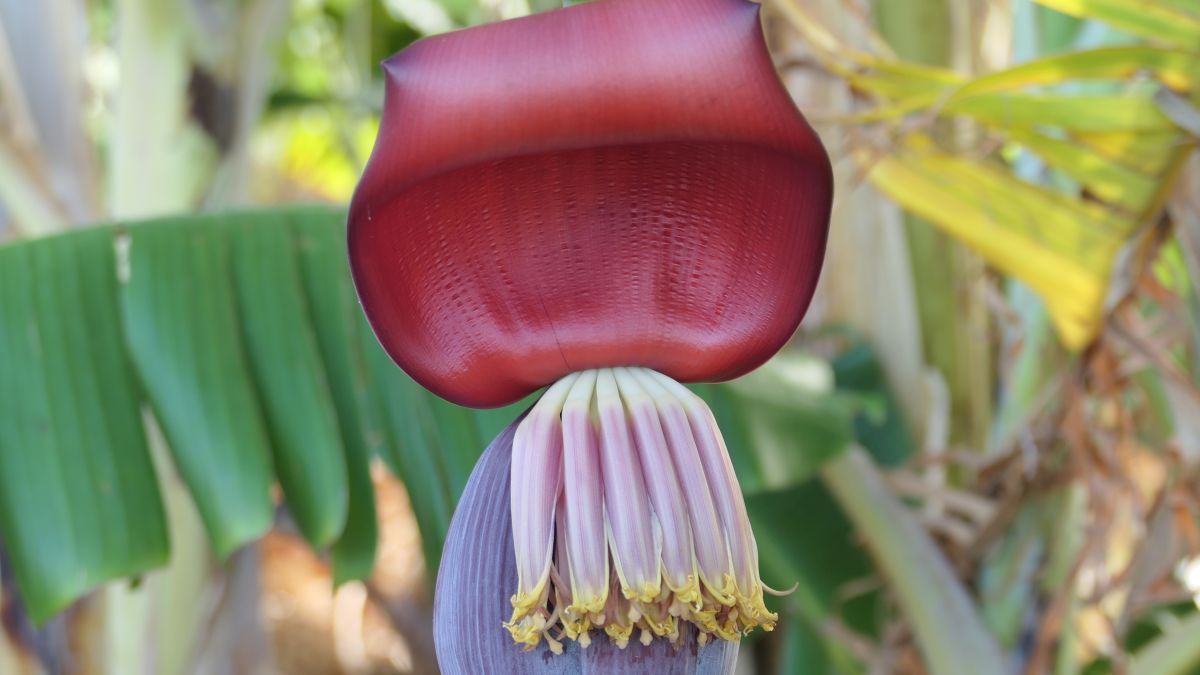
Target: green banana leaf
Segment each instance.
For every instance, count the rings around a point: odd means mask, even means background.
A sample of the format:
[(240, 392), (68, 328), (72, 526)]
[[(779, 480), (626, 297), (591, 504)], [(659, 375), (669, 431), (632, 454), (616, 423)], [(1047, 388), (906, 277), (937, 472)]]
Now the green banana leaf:
[(170, 553), (163, 509), (145, 436), (146, 415), (157, 417), (169, 440), (172, 462), (193, 495), (214, 552), (223, 557), (267, 531), (275, 517), (271, 488), (277, 482), (296, 526), (317, 550), (329, 550), (338, 582), (365, 576), (372, 568), (376, 543), (375, 505), (368, 461), (381, 455), (408, 485), (430, 563), (436, 568), (443, 532), (478, 451), (518, 409), (476, 415), (440, 401), (413, 383), (382, 353), (361, 316), (349, 277), (343, 240), (344, 212), (329, 208), (291, 209), (168, 218), (132, 225), (112, 225), (4, 246), (0, 251), (0, 530), (30, 616), (42, 623), (86, 591), (107, 580), (137, 575), (165, 563)]
[[(376, 546), (376, 517), (369, 461), (380, 456), (407, 485), (429, 568), (435, 570), (454, 506), (481, 449), (529, 403), (492, 411), (471, 411), (444, 402), (415, 384), (394, 365), (378, 345), (358, 308), (345, 256), (343, 210), (315, 207), (225, 213), (104, 226), (0, 247), (0, 534), (31, 618), (42, 623), (87, 591), (108, 580), (137, 575), (164, 564), (170, 554), (163, 509), (145, 436), (147, 416), (156, 417), (169, 441), (171, 460), (195, 500), (213, 550), (222, 557), (262, 535), (274, 522), (273, 486), (278, 484), (292, 520), (316, 550), (329, 552), (338, 583), (370, 574)], [(834, 370), (822, 361), (790, 354), (754, 376), (732, 385), (699, 385), (725, 429), (748, 494), (778, 492), (810, 481), (820, 461), (840, 453), (879, 414), (863, 412), (882, 388), (877, 366), (861, 353), (847, 363), (853, 394), (833, 393)], [(798, 375), (817, 380), (812, 396), (783, 400), (771, 396), (768, 379)], [(853, 569), (839, 563), (824, 565), (786, 555), (779, 580), (803, 575), (811, 589), (828, 585), (808, 570)], [(770, 529), (776, 516), (769, 510), (759, 524)], [(785, 441), (804, 438), (803, 452)]]

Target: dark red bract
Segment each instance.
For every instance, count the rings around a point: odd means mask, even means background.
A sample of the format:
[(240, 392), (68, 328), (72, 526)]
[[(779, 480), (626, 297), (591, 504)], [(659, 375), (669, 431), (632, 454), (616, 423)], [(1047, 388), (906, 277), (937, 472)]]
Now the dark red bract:
[(355, 280), (366, 313), (386, 350), (417, 382), (453, 402), (482, 408), (510, 403), (574, 370), (617, 365), (647, 366), (682, 381), (729, 379), (755, 368), (777, 351), (795, 330), (811, 298), (823, 256), (832, 192), (829, 158), (779, 82), (763, 42), (756, 5), (740, 0), (600, 0), (580, 6), (422, 40), (388, 60), (385, 112), (376, 146), (350, 208), (349, 245)]

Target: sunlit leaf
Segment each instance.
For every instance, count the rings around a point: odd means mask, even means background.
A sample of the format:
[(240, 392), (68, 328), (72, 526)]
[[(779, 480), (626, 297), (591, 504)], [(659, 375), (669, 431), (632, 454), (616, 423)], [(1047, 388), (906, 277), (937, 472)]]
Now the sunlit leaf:
[(909, 101), (924, 101), (923, 105), (932, 104), (963, 83), (963, 77), (952, 71), (933, 70), (927, 73), (923, 71), (912, 73), (896, 69), (902, 62), (878, 60), (875, 67), (866, 72), (851, 72), (845, 77), (856, 89), (869, 92), (893, 99)]
[(965, 97), (985, 93), (1084, 80), (1105, 80), (1124, 81), (1143, 72), (1176, 90), (1190, 90), (1200, 85), (1200, 53), (1147, 46), (1124, 46), (1103, 48), (1046, 57), (973, 79), (956, 92), (954, 96)]
[(994, 127), (1040, 128), (1055, 127), (1072, 132), (1102, 133), (1106, 132), (1157, 133), (1175, 130), (1175, 125), (1151, 97), (1145, 96), (1082, 96), (1050, 94), (991, 92), (968, 96), (957, 95), (950, 90), (927, 89), (893, 103), (879, 106), (854, 116), (852, 120), (862, 122), (885, 120), (927, 110), (944, 115), (964, 115)]
[(1004, 131), (1009, 140), (1019, 143), (1039, 156), (1049, 165), (1076, 179), (1082, 185), (1101, 199), (1122, 208), (1126, 213), (1137, 214), (1148, 204), (1158, 188), (1157, 179), (1102, 156), (1079, 143), (1049, 136), (1035, 131), (1016, 128), (1009, 128)]
[(1056, 127), (1072, 131), (1091, 132), (1124, 131), (1155, 132), (1173, 129), (1174, 125), (1150, 98), (1133, 96), (1074, 96), (1015, 93), (992, 93), (975, 96), (951, 98), (942, 109), (944, 113), (967, 115), (993, 126), (1031, 128)]
[(1174, 130), (1154, 133), (1103, 132), (1095, 133), (1073, 133), (1071, 138), (1111, 161), (1128, 167), (1147, 175), (1161, 175), (1171, 162), (1173, 156), (1182, 149), (1187, 141), (1178, 131)]
[(1177, 90), (1190, 90), (1200, 85), (1200, 54), (1171, 49), (1138, 46), (1099, 49), (1048, 57), (967, 80), (951, 71), (927, 69), (912, 71), (896, 67), (896, 63), (876, 58), (869, 69), (849, 69), (843, 76), (856, 88), (891, 100), (887, 103), (848, 118), (857, 121), (885, 120), (928, 109), (949, 114), (966, 114), (994, 124), (1012, 123), (1027, 126), (1053, 125), (1092, 132), (1133, 129), (1149, 130), (1173, 128), (1170, 122), (1149, 97), (1101, 97), (1071, 96), (1012, 91), (1019, 89), (1088, 80), (1126, 81), (1135, 75), (1144, 73)]
[(1113, 257), (1134, 225), (1098, 205), (1090, 205), (1019, 180), (1006, 171), (936, 151), (924, 144), (913, 144), (900, 151), (878, 157), (859, 156), (864, 165), (870, 167), (869, 180), (904, 207), (924, 217), (981, 253), (993, 266), (1026, 282), (1044, 297), (1064, 343), (1076, 349), (1086, 344), (1097, 329)]
[(1200, 49), (1200, 15), (1193, 11), (1187, 11), (1177, 4), (1162, 0), (1035, 0), (1041, 4), (1072, 16), (1096, 19), (1110, 24), (1117, 28), (1148, 39), (1177, 45), (1189, 49)]

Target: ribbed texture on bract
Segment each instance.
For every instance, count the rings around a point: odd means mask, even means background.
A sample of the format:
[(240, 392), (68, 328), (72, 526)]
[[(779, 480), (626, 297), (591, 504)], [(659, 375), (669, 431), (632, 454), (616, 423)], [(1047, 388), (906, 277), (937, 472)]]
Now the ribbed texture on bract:
[(556, 657), (545, 646), (526, 653), (502, 626), (511, 611), (510, 596), (517, 581), (509, 506), (510, 461), (515, 421), (492, 442), (475, 468), (457, 508), (446, 541), (437, 583), (434, 617), (434, 639), (442, 675), (730, 675), (734, 670), (738, 644), (719, 640), (699, 649), (693, 636), (689, 635), (678, 650), (662, 639), (646, 647), (634, 642), (622, 651), (605, 640), (598, 640), (586, 649), (568, 642), (565, 653)]
[(682, 382), (734, 378), (760, 365), (786, 343), (808, 306), (822, 262), (832, 194), (831, 172), (825, 151), (777, 79), (762, 37), (757, 5), (741, 0), (599, 0), (570, 8), (428, 38), (389, 58), (384, 115), (375, 149), (350, 207), (349, 248), (356, 284), (368, 317), (389, 354), (416, 380), (450, 401), (479, 408), (507, 404), (574, 371), (620, 365), (649, 367)]

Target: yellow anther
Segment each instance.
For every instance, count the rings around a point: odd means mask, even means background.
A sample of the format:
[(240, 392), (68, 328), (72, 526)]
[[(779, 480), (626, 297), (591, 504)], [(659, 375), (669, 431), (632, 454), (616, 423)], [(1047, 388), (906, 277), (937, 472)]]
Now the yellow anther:
[(566, 611), (581, 615), (588, 614), (596, 614), (602, 612), (607, 598), (598, 595), (594, 595), (589, 598), (578, 600), (570, 605)]
[(624, 625), (614, 622), (607, 625), (603, 628), (611, 640), (621, 648), (627, 645), (630, 636), (634, 628), (633, 624)]
[(650, 582), (645, 582), (640, 589), (635, 589), (622, 586), (621, 591), (625, 598), (634, 601), (648, 603), (656, 601), (661, 593), (661, 587), (655, 585)]
[(546, 627), (545, 618), (539, 615), (535, 615), (521, 620), (504, 624), (512, 636), (515, 642), (522, 645), (525, 651), (530, 651), (538, 645)]
[(516, 594), (511, 597), (511, 603), (514, 608), (514, 618), (528, 614), (536, 608), (544, 606), (546, 599), (546, 592), (547, 586), (544, 584), (533, 592)]

